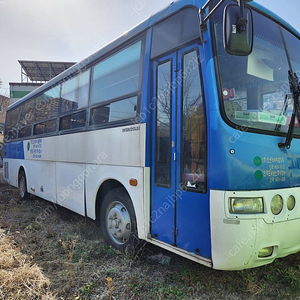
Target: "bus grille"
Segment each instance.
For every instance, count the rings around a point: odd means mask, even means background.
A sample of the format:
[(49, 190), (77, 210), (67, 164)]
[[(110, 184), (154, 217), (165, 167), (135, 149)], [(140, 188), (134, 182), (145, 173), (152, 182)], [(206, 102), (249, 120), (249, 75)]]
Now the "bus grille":
[(4, 162), (4, 178), (9, 179), (8, 163), (9, 162)]

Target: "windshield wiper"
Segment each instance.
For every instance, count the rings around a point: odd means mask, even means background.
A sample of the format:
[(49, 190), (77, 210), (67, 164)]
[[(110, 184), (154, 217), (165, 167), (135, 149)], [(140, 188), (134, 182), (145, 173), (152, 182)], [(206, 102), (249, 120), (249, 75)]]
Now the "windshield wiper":
[(279, 148), (285, 148), (285, 146), (288, 150), (290, 148), (294, 130), (296, 117), (298, 118), (298, 123), (299, 121), (300, 114), (299, 110), (299, 106), (300, 86), (299, 79), (297, 75), (291, 71), (289, 70), (288, 74), (290, 89), (293, 95), (294, 101), (292, 117), (291, 118), (287, 135), (286, 140), (284, 143), (280, 143), (278, 144)]

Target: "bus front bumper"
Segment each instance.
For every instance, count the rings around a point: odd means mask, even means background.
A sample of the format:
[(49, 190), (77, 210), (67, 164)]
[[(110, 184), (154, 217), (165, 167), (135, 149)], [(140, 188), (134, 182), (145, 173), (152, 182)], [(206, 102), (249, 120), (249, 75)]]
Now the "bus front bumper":
[[(211, 227), (212, 258), (213, 268), (224, 270), (239, 270), (261, 266), (271, 263), (277, 258), (283, 257), (300, 251), (300, 202), (298, 207), (297, 202), (294, 211), (289, 211), (284, 207), (282, 211), (278, 216), (274, 216), (269, 208), (271, 200), (277, 194), (282, 194), (284, 199), (291, 194), (298, 194), (300, 188), (292, 188), (283, 190), (253, 191), (237, 192), (211, 191), (211, 203), (210, 207)], [(264, 198), (264, 213), (260, 214), (238, 215), (230, 214), (228, 207), (228, 200), (233, 192), (235, 197), (239, 196), (242, 197), (259, 196)]]

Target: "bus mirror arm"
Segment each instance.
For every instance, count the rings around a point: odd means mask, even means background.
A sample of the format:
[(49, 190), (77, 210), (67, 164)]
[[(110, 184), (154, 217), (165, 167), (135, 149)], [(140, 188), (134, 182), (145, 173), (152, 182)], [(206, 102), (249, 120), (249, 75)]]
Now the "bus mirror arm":
[(206, 41), (203, 36), (203, 32), (207, 31), (207, 22), (210, 17), (218, 8), (225, 0), (221, 0), (207, 13), (206, 14), (206, 10), (209, 6), (214, 0), (208, 0), (204, 5), (203, 7), (199, 9), (200, 28), (201, 41), (205, 43)]
[(247, 20), (245, 17), (241, 17), (238, 21), (237, 25), (238, 29), (240, 32), (244, 32), (246, 30), (248, 21)]
[[(240, 17), (237, 24), (238, 28), (241, 32), (245, 31), (247, 29), (247, 25), (248, 21), (245, 17), (244, 14), (244, 2), (246, 1), (242, 0), (238, 0), (238, 5), (240, 8)], [(245, 2), (249, 2), (251, 1), (247, 1)]]
[[(247, 56), (252, 52), (253, 44), (253, 20), (251, 8), (245, 5), (253, 0), (236, 0), (237, 4), (228, 4), (224, 9), (223, 32), (224, 48), (229, 54), (234, 55)], [(217, 9), (222, 5), (225, 0), (220, 0), (216, 5), (209, 7), (215, 0), (208, 0), (203, 7), (199, 9), (200, 28), (200, 37), (202, 42), (205, 43), (206, 41), (202, 34), (207, 30), (207, 22)], [(207, 14), (206, 10), (210, 8)]]

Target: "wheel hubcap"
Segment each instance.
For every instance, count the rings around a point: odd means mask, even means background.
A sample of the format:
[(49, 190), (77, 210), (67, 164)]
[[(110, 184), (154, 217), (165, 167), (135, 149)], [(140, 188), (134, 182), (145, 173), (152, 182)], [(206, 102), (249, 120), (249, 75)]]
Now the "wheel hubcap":
[(131, 223), (130, 216), (127, 209), (126, 208), (122, 203), (118, 202), (113, 202), (108, 209), (107, 218), (106, 217), (107, 230), (110, 236), (115, 243), (119, 244), (123, 244), (127, 242), (130, 237), (131, 229)]

